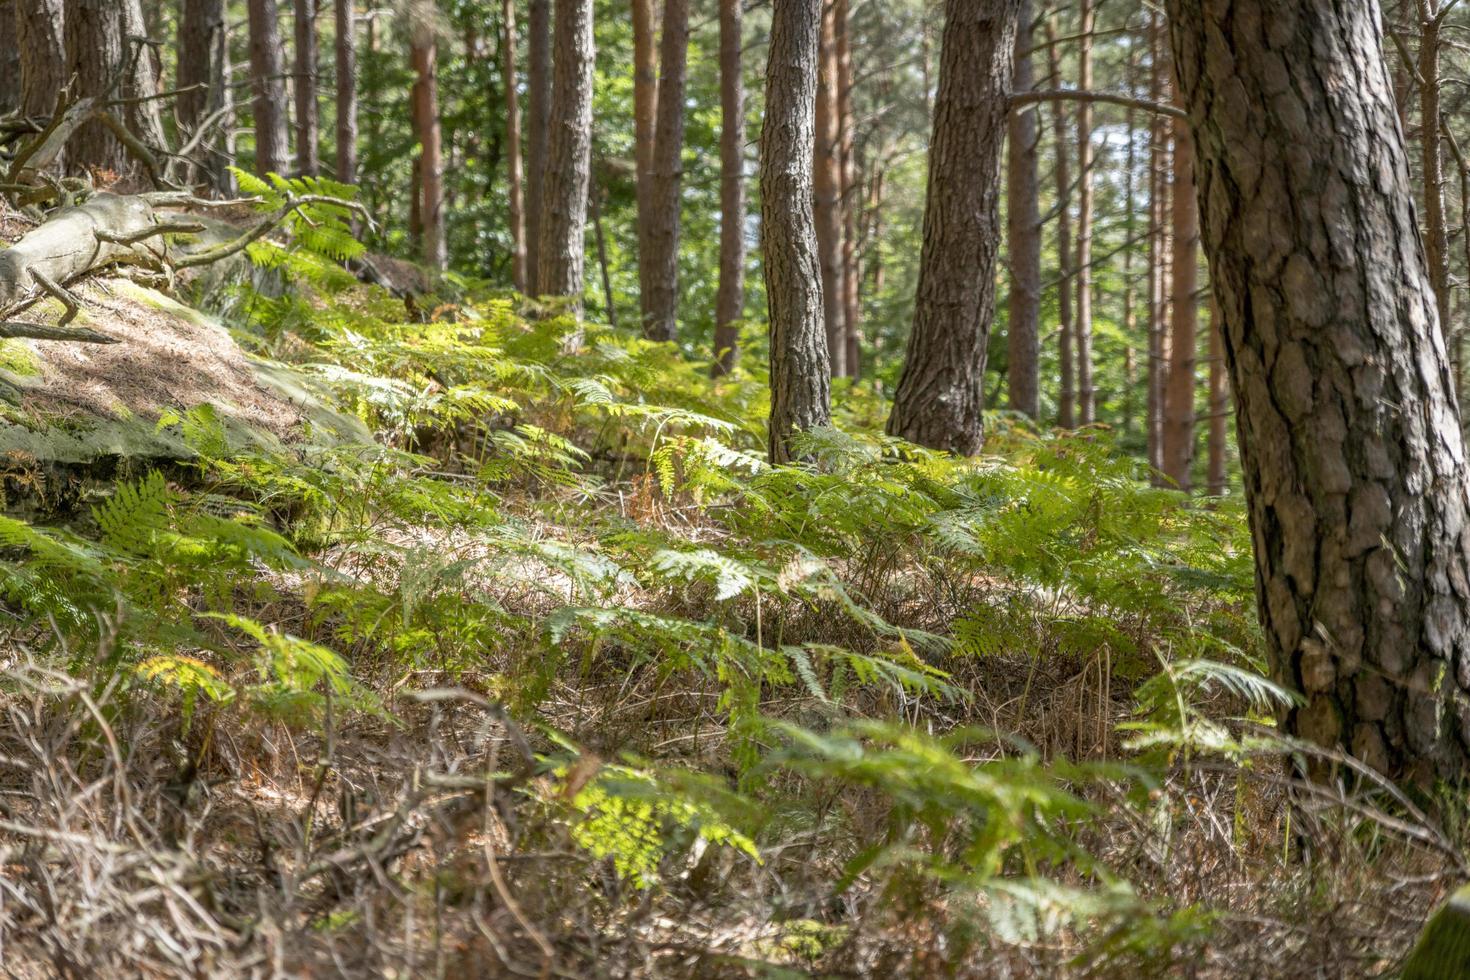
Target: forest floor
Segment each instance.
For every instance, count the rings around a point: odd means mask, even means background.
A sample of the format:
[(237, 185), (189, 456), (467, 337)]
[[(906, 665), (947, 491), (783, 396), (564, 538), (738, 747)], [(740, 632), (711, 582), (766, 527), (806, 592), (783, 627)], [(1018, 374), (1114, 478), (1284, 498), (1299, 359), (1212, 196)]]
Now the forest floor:
[[(1101, 432), (1059, 438), (1000, 423), (991, 456), (974, 464), (897, 448), (864, 431), (877, 399), (852, 392), (842, 434), (819, 435), (812, 466), (773, 470), (759, 463), (759, 366), (717, 385), (670, 349), (594, 327), (575, 356), (564, 354), (566, 321), (532, 322), (500, 295), (457, 296), (424, 324), (383, 295), (331, 279), (288, 301), (234, 307), (234, 335), (181, 309), (117, 310), (95, 294), (97, 327), (123, 336), (117, 349), (60, 354), (137, 379), (137, 399), (66, 389), (47, 396), (116, 413), (118, 402), (189, 447), (161, 479), (126, 480), (91, 505), (0, 524), (0, 955), (14, 976), (690, 977), (1377, 976), (1394, 972), (1430, 909), (1466, 877), (1464, 811), (1351, 777), (1311, 786), (1298, 782), (1269, 721), (1276, 690), (1256, 673), (1250, 563), (1239, 509), (1196, 507), (1147, 483)], [(312, 392), (374, 429), (376, 442), (300, 443), (245, 374), (237, 342), (309, 379)], [(286, 443), (244, 446), (225, 437), (217, 392)], [(158, 384), (198, 363), (203, 397)], [(33, 427), (64, 424), (26, 402)]]

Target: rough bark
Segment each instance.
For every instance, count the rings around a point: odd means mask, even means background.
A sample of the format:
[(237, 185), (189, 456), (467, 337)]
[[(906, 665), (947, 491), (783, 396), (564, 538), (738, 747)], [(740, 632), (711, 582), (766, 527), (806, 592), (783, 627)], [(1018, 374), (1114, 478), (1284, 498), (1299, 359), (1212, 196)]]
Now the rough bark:
[(923, 445), (970, 456), (979, 451), (983, 440), (983, 383), (988, 333), (994, 310), (994, 276), (999, 240), (1000, 163), (1013, 75), (1014, 41), (1021, 0), (947, 0), (929, 165), (929, 176), (916, 306), (906, 360), (888, 425), (889, 433)]
[(731, 372), (738, 356), (739, 325), (744, 304), (745, 248), (745, 193), (744, 166), (745, 118), (741, 52), (742, 40), (742, 0), (720, 0), (719, 43), (722, 119), (721, 142), (721, 219), (719, 281), (716, 302), (713, 375), (717, 377)]
[(16, 0), (10, 0), (9, 4), (0, 2), (0, 114), (7, 114), (18, 109), (20, 104), (20, 53), (17, 38), (18, 16), (15, 12)]
[(857, 257), (857, 198), (860, 184), (854, 114), (850, 11), (849, 0), (834, 0), (837, 53), (837, 70), (841, 171), (840, 207), (843, 233), (841, 252), (846, 375), (855, 379), (860, 377), (863, 341), (861, 327), (861, 280)]
[(1196, 355), (1199, 225), (1194, 176), (1194, 155), (1187, 123), (1176, 120), (1174, 130), (1173, 176), (1174, 184), (1171, 208), (1172, 269), (1168, 372), (1164, 388), (1162, 444), (1163, 473), (1182, 491), (1192, 490), (1192, 471), (1196, 447), (1195, 417), (1196, 377)]
[(502, 0), (502, 47), (506, 119), (508, 206), (511, 237), (513, 278), (515, 289), (523, 294), (528, 290), (526, 237), (521, 142), (521, 127), (516, 62), (515, 0)]
[(293, 86), (296, 117), (296, 166), (299, 174), (313, 176), (319, 172), (319, 113), (317, 101), (317, 78), (318, 40), (316, 26), (318, 0), (294, 0), (294, 63)]
[(574, 304), (580, 304), (584, 282), (584, 236), (589, 178), (594, 71), (593, 0), (557, 0), (555, 10), (555, 45), (553, 90), (540, 225), (539, 267), (536, 286), (541, 294), (571, 298)]
[(1230, 400), (1220, 319), (1216, 305), (1212, 300), (1210, 304), (1209, 340), (1209, 413), (1207, 443), (1208, 449), (1207, 476), (1207, 494), (1217, 497), (1226, 493), (1226, 458), (1227, 426), (1230, 409)]
[[(1039, 128), (1036, 107), (1014, 108), (1009, 116), (1007, 178), (1007, 236), (1011, 275), (1008, 314), (1008, 400), (1010, 408), (1034, 420), (1039, 419), (1039, 339), (1041, 291), (1041, 221), (1039, 205)], [(1035, 83), (1030, 51), (1033, 44), (1032, 0), (1021, 0), (1015, 47), (1014, 89), (1018, 92), (1029, 91)]]
[(648, 230), (639, 259), (641, 282), (642, 329), (647, 338), (662, 341), (675, 341), (678, 334), (678, 255), (680, 231), (680, 198), (685, 120), (684, 115), (687, 53), (689, 37), (689, 0), (665, 0), (660, 45), (660, 74), (648, 213), (639, 213), (639, 224)]
[(552, 0), (529, 0), (528, 37), (527, 118), (527, 184), (526, 189), (528, 294), (539, 295), (543, 290), (539, 283), (541, 228), (552, 96), (551, 63)]
[(288, 133), (286, 115), (286, 94), (276, 0), (249, 0), (250, 65), (255, 138), (255, 168), (258, 173), (284, 173), (287, 168)]
[(631, 5), (634, 52), (634, 123), (638, 252), (640, 265), (640, 320), (646, 314), (647, 304), (643, 297), (644, 275), (641, 265), (643, 257), (651, 251), (651, 226), (648, 220), (653, 210), (653, 179), (658, 99), (658, 55), (655, 16), (656, 7), (655, 0), (632, 0)]
[[(1053, 139), (1055, 191), (1057, 202), (1056, 232), (1058, 265), (1058, 333), (1059, 373), (1058, 424), (1063, 430), (1076, 427), (1076, 374), (1073, 344), (1075, 325), (1073, 314), (1073, 283), (1075, 254), (1072, 247), (1071, 206), (1072, 189), (1069, 146), (1065, 110), (1061, 104), (1053, 106)], [(1061, 76), (1060, 52), (1055, 21), (1048, 20), (1046, 30), (1050, 75), (1053, 85), (1060, 85)]]
[(778, 0), (773, 4), (766, 79), (765, 108), (760, 145), (763, 268), (767, 295), (770, 338), (770, 388), (769, 451), (772, 462), (781, 463), (792, 460), (791, 436), (830, 423), (830, 373), (812, 209), (813, 177), (812, 173), (822, 0)]
[[(144, 97), (156, 94), (156, 83), (146, 46), (132, 39), (147, 35), (139, 0), (67, 0), (64, 21), (67, 69), (74, 80), (73, 96), (98, 99), (99, 104), (121, 99), (133, 100), (112, 110), (132, 134), (153, 148), (164, 145), (158, 101), (141, 101)], [(75, 171), (100, 168), (123, 174), (134, 170), (132, 159), (115, 130), (96, 119), (83, 124), (69, 143), (67, 156), (68, 166)]]
[[(226, 72), (222, 60), (227, 50), (227, 42), (224, 0), (184, 0), (178, 31), (177, 85), (179, 92), (175, 105), (175, 114), (183, 140), (192, 137), (201, 126), (208, 125), (224, 133), (228, 121), (213, 118), (222, 110), (227, 108), (229, 95)], [(221, 151), (218, 137), (204, 139), (194, 156), (198, 162), (191, 163), (188, 178), (193, 183), (207, 181), (218, 189), (227, 178), (228, 161)]]
[(336, 148), (335, 171), (338, 180), (345, 183), (356, 183), (358, 126), (356, 20), (354, 0), (335, 0), (335, 51), (336, 109), (335, 140)]
[(57, 99), (67, 80), (67, 73), (63, 29), (63, 0), (11, 0), (16, 6), (16, 37), (20, 52), (21, 84), (20, 108), (25, 115), (39, 120), (51, 117), (56, 107)]
[[(1094, 176), (1093, 115), (1090, 100), (1077, 101), (1078, 205), (1077, 229), (1075, 351), (1077, 370), (1077, 411), (1079, 424), (1088, 425), (1095, 421), (1095, 399), (1092, 356), (1093, 285), (1092, 264), (1094, 214)], [(1095, 26), (1095, 8), (1093, 0), (1080, 0), (1079, 17), (1079, 56), (1078, 89), (1091, 92), (1093, 81), (1092, 58), (1093, 33)]]
[(842, 222), (840, 206), (841, 176), (837, 53), (834, 0), (824, 0), (819, 46), (819, 71), (815, 120), (814, 163), (814, 216), (823, 299), (824, 322), (833, 377), (846, 375), (845, 293), (842, 281), (843, 268), (841, 254)]
[(1259, 606), (1275, 675), (1307, 696), (1283, 718), (1286, 731), (1323, 746), (1342, 746), (1392, 778), (1460, 780), (1470, 764), (1470, 502), (1456, 397), (1412, 197), (1406, 153), (1381, 45), (1379, 5), (1355, 0), (1169, 0), (1175, 60), (1195, 139), (1204, 243), (1212, 268), (1236, 403), (1239, 447), (1255, 548)]
[(423, 261), (430, 270), (441, 271), (447, 267), (447, 251), (444, 223), (443, 161), (438, 100), (437, 44), (429, 24), (414, 24), (411, 46), (411, 57), (416, 79), (413, 91), (414, 119), (420, 150), (418, 170)]
[[(1157, 481), (1162, 481), (1163, 461), (1163, 407), (1168, 361), (1166, 323), (1168, 303), (1167, 294), (1168, 237), (1165, 232), (1165, 219), (1168, 212), (1168, 177), (1169, 139), (1172, 129), (1164, 118), (1156, 115), (1151, 128), (1149, 158), (1148, 317), (1147, 417), (1146, 421), (1148, 461)], [(1156, 10), (1150, 13), (1150, 97), (1156, 101), (1163, 100), (1167, 73), (1166, 28)]]
[(1435, 293), (1440, 324), (1448, 331), (1450, 322), (1449, 242), (1444, 197), (1444, 175), (1441, 127), (1441, 101), (1440, 62), (1442, 17), (1440, 0), (1414, 0), (1420, 24), (1420, 41), (1418, 64), (1421, 126), (1420, 141), (1425, 210), (1424, 243), (1431, 284)]

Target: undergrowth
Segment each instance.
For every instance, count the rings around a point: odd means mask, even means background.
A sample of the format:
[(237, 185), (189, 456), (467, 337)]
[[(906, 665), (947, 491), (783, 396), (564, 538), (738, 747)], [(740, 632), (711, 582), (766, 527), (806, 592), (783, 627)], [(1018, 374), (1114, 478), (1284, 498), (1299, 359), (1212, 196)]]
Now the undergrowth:
[[(1395, 868), (1441, 867), (1455, 846), (1355, 798), (1292, 799), (1270, 717), (1295, 695), (1261, 676), (1248, 535), (1238, 505), (1157, 490), (1101, 429), (1061, 437), (997, 416), (987, 456), (963, 461), (877, 435), (878, 395), (859, 384), (841, 392), (837, 427), (805, 435), (800, 466), (764, 462), (765, 392), (756, 358), (720, 382), (674, 349), (455, 280), (411, 306), (354, 281), (332, 262), (351, 253), (336, 233), (322, 250), (257, 244), (255, 257), (297, 283), (279, 299), (244, 290), (227, 304), (243, 345), (315, 377), (337, 406), (371, 425), (373, 444), (239, 451), (209, 405), (161, 417), (196, 453), (184, 472), (121, 484), (89, 510), (47, 527), (0, 518), (0, 582), (12, 659), (3, 782), (18, 799), (3, 830), (16, 842), (1, 931), (30, 955), (83, 972), (339, 971), (349, 975), (799, 975), (1232, 974), (1244, 948), (1275, 973), (1327, 934), (1338, 962), (1387, 970), (1408, 935), (1356, 936), (1301, 926), (1372, 893), (1365, 855), (1395, 854)], [(56, 860), (84, 870), (85, 896), (54, 874)], [(1345, 891), (1340, 901), (1320, 890), (1327, 864)], [(1418, 878), (1419, 894), (1449, 884), (1445, 873)], [(59, 909), (90, 903), (100, 912), (68, 921)]]

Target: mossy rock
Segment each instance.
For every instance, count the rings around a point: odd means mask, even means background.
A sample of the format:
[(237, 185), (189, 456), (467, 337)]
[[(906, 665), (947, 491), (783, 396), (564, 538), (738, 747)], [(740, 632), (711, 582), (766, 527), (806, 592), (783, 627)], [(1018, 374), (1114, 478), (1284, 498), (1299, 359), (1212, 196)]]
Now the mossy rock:
[(1403, 971), (1403, 980), (1447, 980), (1470, 977), (1470, 884), (1461, 888), (1434, 914), (1426, 925)]

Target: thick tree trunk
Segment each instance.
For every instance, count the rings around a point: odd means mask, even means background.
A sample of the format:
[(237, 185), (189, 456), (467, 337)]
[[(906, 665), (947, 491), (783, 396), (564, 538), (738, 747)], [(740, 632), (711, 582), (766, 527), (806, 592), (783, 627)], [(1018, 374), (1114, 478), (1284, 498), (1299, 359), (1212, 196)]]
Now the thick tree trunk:
[[(175, 105), (176, 119), (184, 139), (191, 138), (202, 125), (208, 124), (223, 132), (225, 121), (210, 119), (226, 105), (227, 81), (220, 59), (227, 43), (224, 0), (184, 0), (178, 31), (177, 85), (179, 92)], [(194, 184), (206, 180), (217, 188), (227, 165), (218, 149), (216, 138), (205, 139), (195, 156), (201, 163), (190, 165), (189, 181)]]
[(295, 59), (293, 85), (296, 116), (296, 162), (298, 173), (314, 177), (319, 171), (319, 114), (317, 100), (317, 77), (318, 43), (316, 24), (318, 0), (294, 0)]
[(846, 376), (845, 292), (842, 282), (841, 240), (842, 236), (841, 208), (840, 113), (834, 0), (824, 0), (819, 46), (819, 72), (815, 118), (814, 167), (814, 216), (823, 299), (824, 319), (832, 376)]
[(853, 92), (850, 10), (849, 0), (835, 0), (834, 16), (837, 48), (837, 70), (841, 171), (840, 207), (843, 232), (841, 254), (843, 299), (844, 303), (843, 322), (845, 337), (845, 366), (847, 376), (855, 379), (861, 376), (862, 339), (860, 308), (860, 276), (857, 260), (856, 202), (859, 185)]
[(542, 214), (546, 174), (552, 93), (552, 55), (551, 51), (552, 19), (552, 0), (529, 0), (528, 35), (527, 118), (527, 177), (526, 200), (527, 226), (527, 290), (530, 295), (540, 295), (545, 289), (539, 284)]
[(1187, 122), (1176, 119), (1174, 130), (1172, 225), (1172, 290), (1168, 372), (1164, 391), (1162, 445), (1163, 472), (1182, 491), (1192, 490), (1192, 470), (1196, 446), (1195, 420), (1196, 374), (1196, 354), (1199, 224), (1194, 175), (1194, 156)]
[(1286, 731), (1323, 746), (1342, 746), (1392, 778), (1463, 780), (1470, 765), (1470, 487), (1450, 368), (1414, 210), (1407, 159), (1381, 43), (1379, 5), (1358, 0), (1169, 0), (1175, 60), (1195, 139), (1204, 242), (1211, 263), (1237, 408), (1239, 444), (1255, 548), (1260, 611), (1276, 676), (1307, 696), (1285, 719)]
[(15, 6), (16, 36), (20, 54), (21, 82), (20, 108), (25, 115), (38, 120), (50, 118), (57, 106), (58, 95), (68, 80), (63, 30), (63, 0), (10, 0)]
[(518, 292), (524, 293), (528, 290), (526, 235), (522, 162), (520, 114), (516, 64), (515, 0), (502, 0), (502, 48), (506, 111), (508, 205), (512, 247), (513, 284)]
[(745, 119), (741, 53), (742, 41), (742, 0), (720, 0), (719, 23), (722, 120), (721, 143), (721, 220), (719, 282), (716, 303), (713, 374), (717, 377), (729, 373), (738, 357), (739, 324), (744, 305), (745, 247), (745, 196), (744, 165)]
[(420, 148), (418, 175), (420, 183), (420, 218), (422, 230), (422, 256), (425, 264), (430, 270), (441, 271), (447, 268), (447, 252), (444, 223), (443, 163), (438, 98), (437, 44), (430, 25), (420, 23), (413, 26), (414, 35), (411, 45), (411, 58), (416, 78), (413, 91), (414, 117)]
[(770, 390), (769, 451), (772, 462), (781, 463), (792, 460), (791, 436), (830, 423), (830, 373), (812, 209), (813, 179), (812, 169), (823, 0), (779, 0), (773, 5), (766, 80), (766, 103), (760, 143), (763, 268), (767, 295), (770, 336)]
[(20, 83), (21, 73), (19, 45), (17, 38), (19, 15), (15, 13), (16, 0), (10, 0), (9, 4), (0, 3), (0, 114), (7, 114), (18, 109), (20, 104)]
[[(1092, 266), (1094, 210), (1093, 174), (1095, 157), (1092, 107), (1088, 100), (1077, 102), (1078, 210), (1077, 231), (1075, 351), (1077, 364), (1077, 406), (1079, 424), (1088, 425), (1095, 421), (1095, 399), (1092, 356), (1093, 285)], [(1079, 19), (1080, 24), (1078, 89), (1090, 92), (1093, 86), (1092, 47), (1095, 24), (1095, 8), (1093, 0), (1080, 0)]]
[(286, 93), (276, 0), (249, 0), (250, 67), (253, 98), (252, 103), (255, 132), (255, 168), (257, 173), (283, 173), (287, 170), (286, 155), (289, 141), (286, 116)]
[(1207, 492), (1210, 496), (1223, 496), (1226, 491), (1226, 457), (1227, 427), (1230, 405), (1228, 373), (1226, 369), (1220, 319), (1216, 303), (1210, 302), (1209, 341), (1209, 398)]
[[(1072, 247), (1071, 218), (1071, 202), (1072, 190), (1069, 145), (1064, 104), (1053, 105), (1053, 133), (1054, 171), (1057, 216), (1056, 223), (1058, 274), (1058, 330), (1059, 376), (1058, 424), (1063, 430), (1076, 427), (1076, 374), (1073, 346), (1075, 331), (1073, 312), (1075, 254)], [(1060, 87), (1062, 78), (1060, 49), (1054, 20), (1048, 20), (1046, 27), (1051, 85)]]
[(648, 300), (645, 296), (647, 278), (642, 266), (645, 256), (652, 253), (654, 247), (651, 242), (654, 205), (653, 179), (658, 101), (658, 57), (655, 0), (631, 0), (632, 27), (634, 51), (634, 111), (635, 195), (637, 207), (637, 233), (640, 281), (640, 321), (646, 323)]
[(640, 254), (642, 325), (645, 336), (658, 341), (676, 341), (678, 334), (678, 260), (687, 49), (689, 38), (689, 0), (665, 0), (661, 38), (657, 117), (648, 214), (639, 213), (639, 222), (648, 229), (644, 250)]
[[(1008, 316), (1008, 399), (1010, 407), (1034, 420), (1039, 419), (1039, 338), (1041, 290), (1041, 220), (1039, 206), (1038, 148), (1039, 144), (1038, 111), (1035, 106), (1021, 106), (1012, 111), (1009, 119), (1007, 179), (1007, 232), (1011, 277)], [(1014, 90), (1022, 93), (1035, 87), (1030, 50), (1033, 44), (1033, 6), (1031, 0), (1022, 0), (1017, 24)]]
[[(146, 98), (156, 94), (156, 83), (146, 46), (128, 39), (145, 35), (146, 31), (139, 0), (67, 0), (65, 16), (66, 63), (75, 82), (72, 95), (104, 101), (129, 100), (125, 105), (111, 110), (135, 137), (154, 148), (164, 145), (158, 101)], [(96, 120), (82, 124), (68, 146), (68, 165), (74, 172), (96, 167), (123, 174), (134, 169), (127, 150), (113, 129)]]
[(580, 304), (584, 283), (584, 235), (588, 195), (595, 57), (592, 0), (557, 0), (555, 11), (555, 68), (540, 227), (538, 290), (544, 295), (567, 297)]
[(1440, 0), (1414, 0), (1420, 23), (1420, 43), (1418, 61), (1421, 124), (1420, 139), (1421, 146), (1425, 210), (1424, 244), (1431, 284), (1435, 292), (1438, 315), (1442, 327), (1448, 334), (1450, 326), (1449, 244), (1444, 197), (1444, 176), (1441, 128), (1440, 56), (1442, 17)]
[(999, 240), (1000, 165), (1013, 77), (1014, 44), (1020, 0), (947, 0), (933, 131), (917, 299), (907, 356), (888, 426), (889, 433), (926, 446), (965, 455), (977, 454), (983, 441), (983, 388), (988, 334), (994, 310), (994, 276)]
[(358, 128), (356, 24), (355, 0), (335, 0), (336, 110), (335, 138), (336, 148), (335, 172), (338, 181), (351, 184), (357, 182), (357, 150)]

